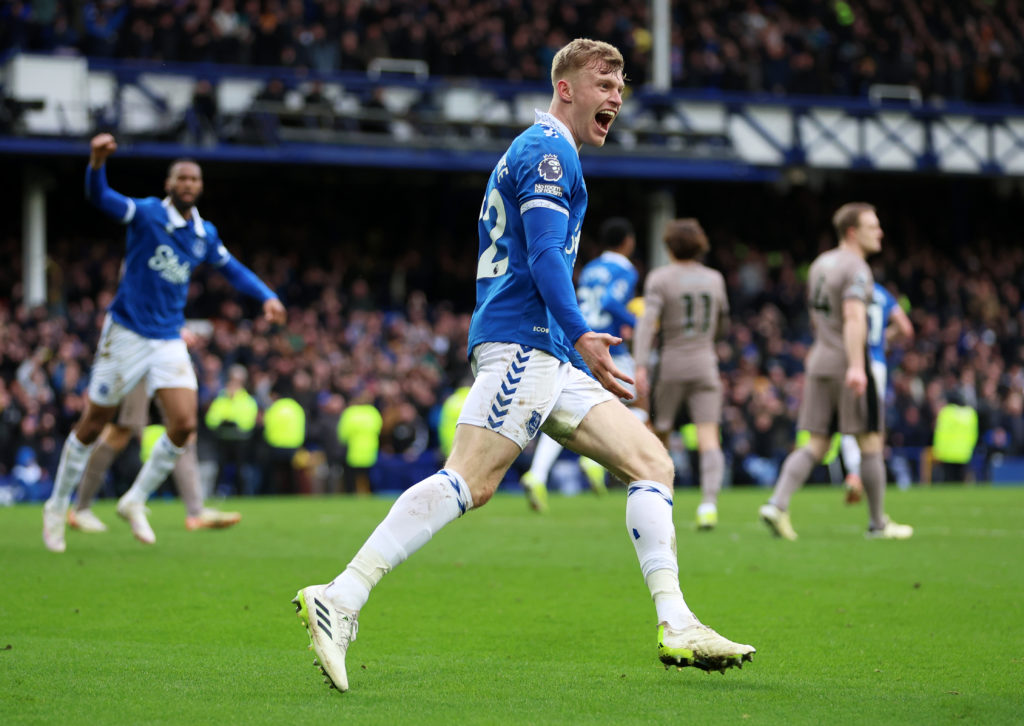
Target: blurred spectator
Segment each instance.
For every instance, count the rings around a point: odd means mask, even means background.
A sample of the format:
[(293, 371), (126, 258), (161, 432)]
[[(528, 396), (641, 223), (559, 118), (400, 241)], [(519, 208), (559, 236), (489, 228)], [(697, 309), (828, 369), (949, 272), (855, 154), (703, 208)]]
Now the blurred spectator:
[(219, 136), (219, 122), (217, 102), (213, 85), (208, 79), (201, 79), (196, 82), (194, 89), (191, 106), (186, 110), (185, 119), (188, 143), (199, 146), (211, 146), (215, 144)]
[(383, 421), (380, 413), (373, 403), (373, 394), (369, 391), (364, 391), (357, 394), (348, 408), (342, 413), (338, 425), (338, 438), (346, 448), (344, 488), (345, 493), (367, 494), (371, 492), (370, 469), (376, 464), (380, 446), (380, 435)]
[(302, 406), (293, 398), (281, 395), (280, 385), (271, 390), (271, 402), (263, 416), (263, 434), (267, 463), (265, 470), (264, 493), (281, 494), (311, 493), (310, 483), (307, 477), (301, 476), (295, 462), (296, 456), (305, 442), (306, 435), (306, 416)]
[(253, 479), (250, 465), (251, 453), (250, 441), (257, 421), (258, 413), (257, 403), (245, 388), (248, 377), (245, 367), (237, 364), (230, 367), (226, 386), (212, 402), (206, 414), (205, 422), (218, 444), (219, 477), (224, 477), (226, 470), (230, 470), (230, 477), (226, 482), (234, 493), (255, 494), (260, 486)]

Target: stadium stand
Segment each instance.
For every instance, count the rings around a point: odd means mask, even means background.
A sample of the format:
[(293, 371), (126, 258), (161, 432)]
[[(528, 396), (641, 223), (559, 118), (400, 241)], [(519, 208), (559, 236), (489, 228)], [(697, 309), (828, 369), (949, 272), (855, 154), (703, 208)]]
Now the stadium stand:
[[(550, 97), (546, 74), (552, 51), (573, 35), (601, 36), (623, 47), (632, 86), (605, 157), (587, 159), (593, 209), (646, 217), (646, 187), (631, 195), (636, 180), (729, 179), (772, 186), (678, 187), (679, 208), (701, 217), (713, 241), (713, 266), (726, 271), (735, 325), (720, 349), (727, 396), (723, 431), (734, 483), (762, 483), (790, 447), (808, 335), (803, 309), (803, 266), (819, 249), (832, 205), (848, 193), (900, 203), (880, 208), (889, 247), (874, 264), (880, 277), (906, 298), (918, 335), (911, 349), (895, 351), (888, 410), (893, 479), (927, 479), (926, 447), (945, 392), (956, 389), (978, 410), (982, 445), (973, 466), (978, 478), (1014, 477), (1024, 452), (1022, 315), (1023, 252), (1005, 247), (1021, 216), (1021, 191), (1010, 176), (988, 185), (929, 181), (923, 173), (1021, 174), (1024, 170), (1024, 84), (1024, 19), (1018, 4), (975, 1), (954, 5), (928, 0), (777, 4), (754, 0), (705, 0), (674, 4), (670, 92), (647, 88), (652, 42), (646, 3), (545, 3), (388, 0), (220, 0), (174, 4), (161, 0), (46, 3), (7, 2), (0, 6), (0, 58), (4, 62), (0, 149), (9, 158), (54, 157), (61, 196), (49, 233), (49, 299), (44, 306), (26, 307), (21, 280), (21, 240), (0, 238), (9, 266), (0, 269), (0, 478), (11, 497), (43, 498), (64, 436), (80, 410), (90, 358), (123, 251), (78, 198), (81, 140), (97, 129), (112, 129), (125, 141), (125, 168), (187, 153), (213, 165), (267, 163), (268, 190), (252, 179), (229, 178), (244, 203), (224, 210), (227, 243), (277, 288), (290, 307), (291, 321), (282, 332), (247, 324), (238, 303), (214, 274), (199, 277), (189, 315), (210, 322), (210, 334), (194, 351), (202, 406), (208, 406), (234, 362), (248, 367), (253, 394), (264, 408), (276, 383), (306, 409), (316, 487), (330, 490), (338, 458), (332, 423), (346, 402), (370, 390), (384, 418), (380, 485), (416, 481), (416, 467), (435, 469), (437, 408), (466, 372), (464, 344), (476, 259), (463, 227), (480, 201), (450, 176), (490, 169), (494, 154)], [(814, 168), (918, 172), (912, 185), (826, 181)], [(410, 208), (399, 216), (378, 196), (391, 187)], [(0, 199), (0, 213), (17, 218), (17, 200)], [(936, 198), (951, 221), (936, 220)], [(256, 470), (247, 486), (262, 491)]]
[[(62, 0), (48, 3), (8, 2), (0, 10), (0, 53), (11, 50), (84, 54), (91, 57), (312, 69), (317, 72), (366, 71), (378, 58), (416, 59), (437, 76), (543, 81), (551, 55), (568, 36), (604, 37), (624, 50), (634, 82), (646, 81), (652, 45), (648, 4), (618, 0), (597, 6), (589, 2), (525, 3), (390, 0), (382, 3), (334, 0), (224, 0), (188, 3)], [(779, 4), (755, 0), (701, 0), (673, 5), (672, 86), (783, 94), (866, 96), (875, 84), (913, 86), (924, 98), (1008, 104), (1024, 101), (1022, 11), (1017, 3), (992, 3), (979, 0), (954, 4), (925, 0)]]

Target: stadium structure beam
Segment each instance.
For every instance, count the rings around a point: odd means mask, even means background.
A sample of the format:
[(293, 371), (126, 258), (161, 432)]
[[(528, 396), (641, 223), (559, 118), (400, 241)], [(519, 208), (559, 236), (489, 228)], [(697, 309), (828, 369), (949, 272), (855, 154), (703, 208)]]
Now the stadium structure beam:
[(674, 196), (670, 188), (663, 187), (653, 191), (649, 196), (648, 213), (648, 225), (649, 233), (648, 238), (647, 261), (650, 270), (669, 263), (667, 251), (662, 241), (662, 237), (665, 226), (676, 217), (676, 210)]
[(653, 0), (652, 7), (651, 33), (652, 41), (652, 75), (651, 82), (654, 89), (661, 91), (667, 91), (671, 89), (671, 73), (670, 54), (671, 36), (671, 17), (670, 0)]
[(51, 181), (47, 175), (36, 167), (28, 167), (24, 175), (23, 198), (23, 228), (22, 232), (23, 250), (23, 298), (26, 305), (32, 307), (45, 304), (47, 296), (45, 266), (46, 260), (46, 220), (47, 204), (46, 193)]

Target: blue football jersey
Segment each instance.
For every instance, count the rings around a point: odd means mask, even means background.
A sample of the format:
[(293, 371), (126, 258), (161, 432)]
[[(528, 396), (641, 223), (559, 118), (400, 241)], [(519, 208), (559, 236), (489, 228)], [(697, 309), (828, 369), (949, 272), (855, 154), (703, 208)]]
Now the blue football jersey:
[(871, 359), (886, 364), (885, 349), (885, 332), (890, 320), (892, 312), (898, 303), (889, 291), (883, 286), (876, 282), (874, 286), (872, 300), (867, 310), (868, 314), (868, 346)]
[(186, 221), (169, 201), (151, 197), (143, 199), (125, 198), (128, 203), (124, 216), (118, 220), (127, 225), (124, 272), (110, 309), (113, 320), (144, 337), (154, 339), (174, 339), (180, 337), (191, 274), (197, 265), (205, 261), (219, 267), (228, 263), (231, 256), (222, 243), (214, 225), (202, 219), (194, 207), (190, 220)]
[(564, 261), (570, 277), (577, 257), (581, 228), (588, 197), (576, 146), (568, 129), (550, 114), (538, 114), (538, 121), (516, 138), (494, 168), (487, 185), (478, 223), (479, 239), (476, 302), (469, 333), (468, 350), (483, 342), (501, 342), (522, 344), (544, 350), (563, 361), (579, 360), (571, 342), (548, 310), (532, 276), (528, 261), (529, 251), (522, 216), (533, 207), (546, 207), (568, 216), (568, 232), (562, 248)]
[[(577, 289), (577, 293), (581, 310), (588, 325), (596, 332), (620, 336), (623, 325), (636, 326), (636, 317), (627, 309), (627, 303), (634, 297), (638, 274), (630, 260), (621, 254), (609, 250), (583, 267)], [(612, 355), (628, 354), (628, 345), (623, 343), (609, 349)]]

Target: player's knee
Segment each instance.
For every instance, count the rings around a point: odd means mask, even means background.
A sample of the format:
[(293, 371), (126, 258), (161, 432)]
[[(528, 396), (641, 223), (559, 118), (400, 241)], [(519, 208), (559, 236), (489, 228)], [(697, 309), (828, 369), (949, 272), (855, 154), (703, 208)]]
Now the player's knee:
[(675, 470), (673, 462), (666, 449), (660, 445), (644, 447), (640, 453), (640, 464), (637, 479), (656, 481), (671, 486), (674, 479)]
[(193, 416), (176, 417), (173, 421), (168, 421), (167, 428), (167, 436), (175, 446), (182, 447), (187, 443), (189, 439), (195, 432), (197, 428), (197, 418)]
[(472, 498), (474, 508), (480, 507), (487, 503), (493, 496), (498, 486), (475, 486), (469, 484), (470, 491)]

